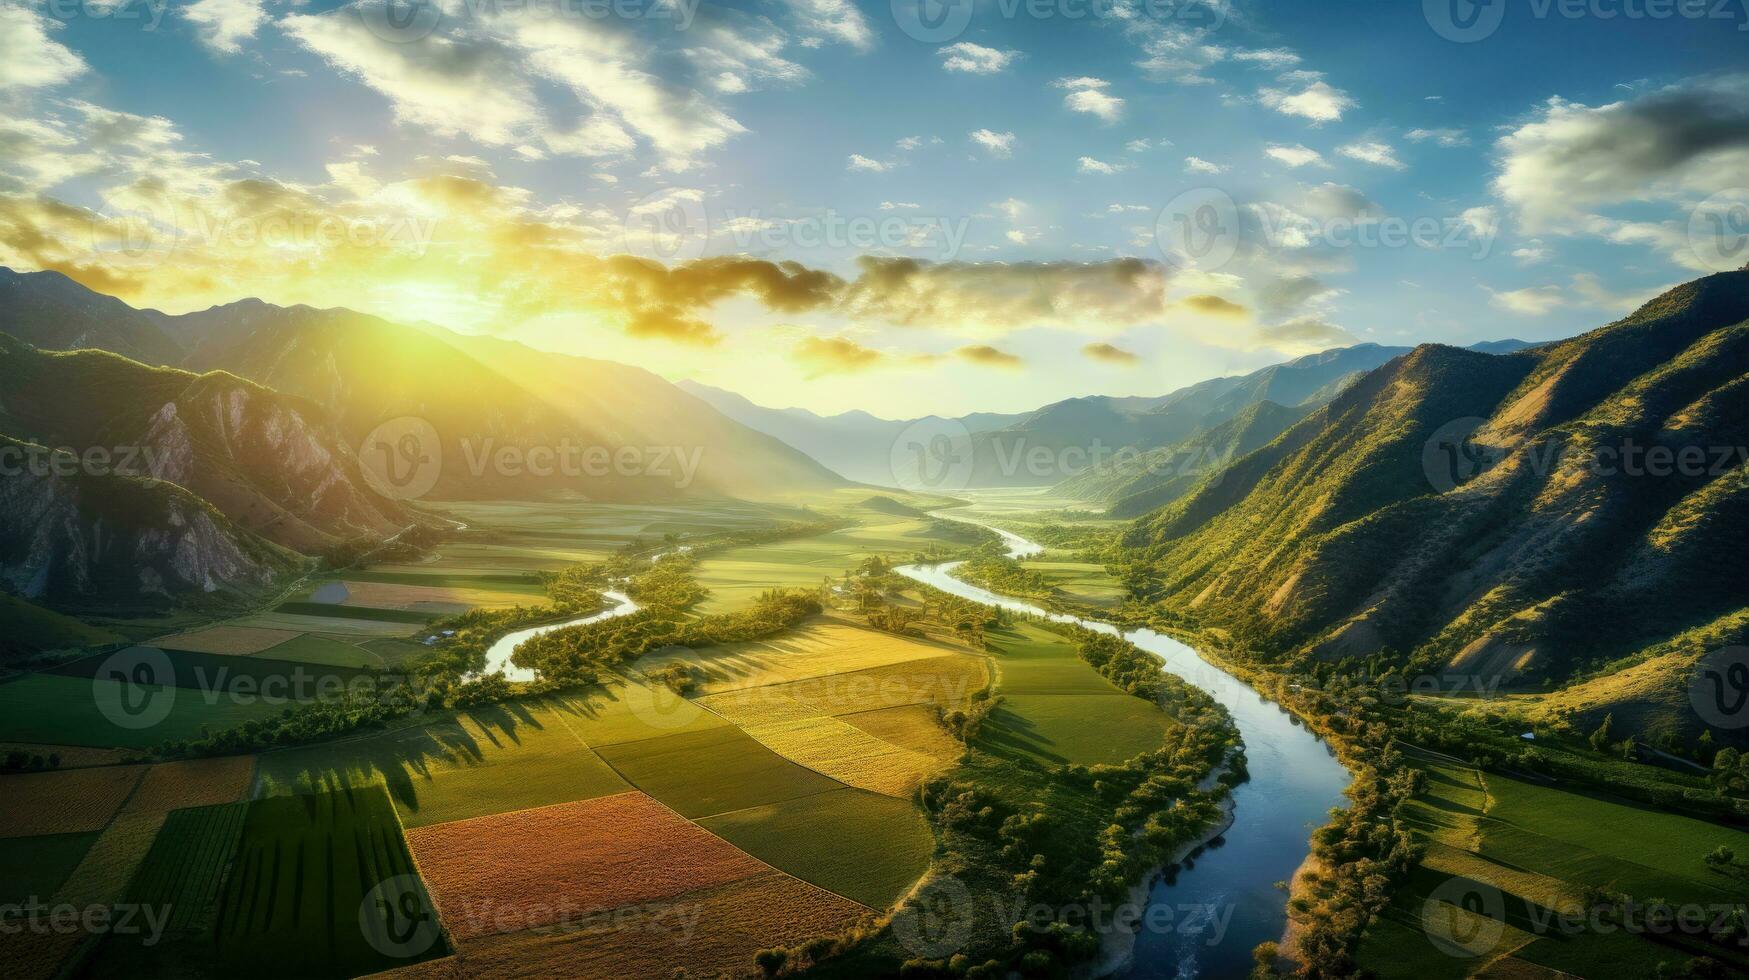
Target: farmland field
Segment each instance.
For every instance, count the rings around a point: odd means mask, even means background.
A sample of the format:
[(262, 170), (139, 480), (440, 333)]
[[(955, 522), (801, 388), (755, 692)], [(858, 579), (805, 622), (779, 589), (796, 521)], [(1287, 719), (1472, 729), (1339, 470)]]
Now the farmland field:
[(153, 640), (149, 645), (170, 651), (187, 651), (201, 653), (242, 655), (258, 653), (296, 637), (297, 633), (291, 631), (221, 625), (194, 631), (170, 635)]
[(784, 759), (737, 727), (726, 727), (598, 747), (599, 754), (635, 786), (691, 819), (841, 788), (843, 784)]
[[(1407, 824), (1428, 843), (1426, 853), (1386, 919), (1369, 931), (1361, 950), (1361, 963), (1384, 977), (1460, 976), (1486, 962), (1486, 958), (1454, 958), (1428, 942), (1421, 930), (1425, 897), (1455, 879), (1498, 891), (1505, 896), (1505, 936), (1489, 955), (1510, 957), (1520, 963), (1502, 963), (1499, 968), (1552, 969), (1580, 976), (1651, 974), (1658, 964), (1687, 948), (1689, 957), (1707, 952), (1692, 937), (1586, 932), (1575, 937), (1536, 927), (1535, 915), (1579, 911), (1586, 887), (1602, 887), (1640, 901), (1711, 904), (1740, 901), (1741, 886), (1707, 868), (1701, 858), (1715, 847), (1749, 848), (1749, 832), (1476, 770), (1419, 754), (1413, 761), (1427, 774), (1430, 791), (1407, 806)], [(1749, 968), (1749, 957), (1737, 955), (1733, 968)]]
[(262, 755), (258, 773), (259, 794), (282, 795), (384, 784), (407, 828), (624, 792), (628, 785), (592, 752), (568, 726), (563, 705), (532, 703), (478, 708), (458, 713), (452, 720)]
[(639, 660), (637, 667), (647, 672), (679, 662), (701, 670), (699, 693), (708, 694), (806, 679), (964, 652), (959, 648), (933, 641), (895, 635), (823, 618), (771, 640), (730, 644), (693, 651), (652, 655)]
[(762, 863), (641, 793), (632, 792), (604, 798), (487, 816), (412, 830), (407, 838), (447, 928), (460, 940), (551, 925), (561, 916), (574, 916), (672, 897), (689, 890), (743, 879), (766, 870)]
[(926, 871), (934, 841), (925, 817), (911, 802), (850, 788), (744, 809), (701, 820), (703, 826), (756, 857), (785, 872), (874, 909), (884, 909), (914, 884)]
[(0, 781), (6, 797), (6, 806), (0, 812), (0, 838), (20, 837), (97, 831), (106, 826), (144, 776), (146, 766), (118, 766), (3, 776)]
[(874, 709), (836, 716), (841, 720), (891, 744), (925, 754), (946, 762), (953, 762), (963, 753), (963, 746), (940, 724), (934, 705), (918, 704)]
[(18, 903), (51, 897), (78, 865), (97, 838), (97, 832), (61, 833), (28, 837), (0, 838), (0, 904)]
[(921, 781), (941, 767), (936, 758), (889, 744), (853, 726), (833, 718), (818, 717), (750, 726), (745, 729), (747, 733), (784, 757), (848, 785), (895, 797), (909, 797)]
[(1068, 593), (1070, 597), (1095, 606), (1108, 607), (1120, 604), (1126, 593), (1122, 583), (1107, 572), (1103, 565), (1076, 561), (1038, 560), (1021, 562), (1024, 568), (1042, 575), (1049, 585)]
[(867, 914), (868, 909), (786, 875), (768, 871), (750, 878), (689, 892), (673, 899), (584, 917), (562, 929), (508, 933), (462, 942), (467, 973), (455, 972), (451, 961), (437, 961), (393, 975), (399, 980), (469, 976), (514, 976), (544, 980), (626, 980), (630, 978), (667, 977), (684, 968), (690, 977), (732, 976), (751, 972), (754, 954), (763, 949), (792, 946), (842, 930)]
[(216, 918), (222, 886), (238, 846), (249, 807), (247, 802), (183, 808), (169, 814), (153, 846), (128, 891), (129, 901), (168, 907), (171, 911), (170, 930), (175, 933), (204, 933)]
[(0, 736), (9, 741), (60, 743), (101, 747), (146, 748), (168, 741), (196, 737), (203, 726), (215, 731), (278, 714), (284, 706), (260, 702), (241, 703), (222, 697), (210, 704), (198, 693), (177, 693), (167, 717), (152, 727), (128, 728), (113, 725), (97, 706), (96, 695), (105, 694), (119, 704), (127, 694), (121, 683), (33, 673), (0, 683)]
[[(354, 977), (410, 962), (375, 949), (360, 928), (360, 914), (368, 895), (384, 883), (415, 871), (390, 800), (379, 786), (348, 791), (256, 800), (248, 805), (233, 867), (224, 888), (214, 931), (220, 960), (252, 975)], [(418, 956), (442, 955), (439, 941)]]
[(931, 535), (925, 519), (889, 519), (806, 538), (727, 550), (702, 557), (697, 572), (699, 580), (712, 594), (698, 609), (704, 613), (729, 612), (743, 607), (762, 591), (775, 586), (817, 588), (826, 577), (835, 581), (868, 556), (879, 554), (909, 557), (932, 546), (949, 543)]

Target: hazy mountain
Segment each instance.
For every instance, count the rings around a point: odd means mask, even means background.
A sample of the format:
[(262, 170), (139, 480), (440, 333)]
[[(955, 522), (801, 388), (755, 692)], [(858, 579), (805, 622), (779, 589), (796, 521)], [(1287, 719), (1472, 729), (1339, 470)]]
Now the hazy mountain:
[(286, 547), (314, 555), (351, 539), (388, 537), (414, 522), (414, 517), (403, 507), (375, 492), (367, 483), (352, 449), (319, 407), (222, 372), (200, 375), (174, 368), (153, 368), (105, 351), (45, 352), (0, 334), (0, 433), (41, 445), (102, 453), (94, 467), (174, 483), (212, 504), (231, 521)]
[[(1749, 275), (1748, 271), (1714, 275), (1674, 289), (1621, 321), (1567, 341), (1498, 356), (1430, 344), (1367, 375), (1277, 439), (1170, 506), (1137, 522), (1126, 535), (1141, 581), (1152, 580), (1168, 607), (1229, 632), (1242, 648), (1277, 660), (1363, 658), (1485, 677), (1562, 681), (1581, 669), (1619, 667), (1620, 658), (1653, 656), (1668, 669), (1657, 682), (1680, 687), (1696, 656), (1749, 637), (1749, 580), (1740, 570), (1749, 531)], [(1640, 720), (1648, 725), (1693, 726), (1695, 713), (1683, 709)], [(1592, 691), (1587, 710), (1606, 710), (1622, 692)]]
[(157, 365), (178, 363), (183, 352), (164, 331), (166, 316), (156, 311), (138, 310), (118, 299), (91, 291), (57, 272), (21, 274), (0, 265), (0, 332), (42, 349), (94, 348), (112, 351), (144, 363)]
[[(432, 498), (532, 497), (559, 489), (580, 491), (598, 499), (662, 499), (697, 494), (757, 495), (838, 485), (842, 480), (803, 454), (729, 419), (650, 372), (609, 362), (539, 352), (518, 344), (463, 336), (428, 325), (413, 327), (344, 309), (281, 307), (251, 299), (179, 316), (137, 310), (78, 286), (55, 272), (5, 276), (8, 317), (26, 327), (38, 346), (64, 349), (106, 342), (136, 350), (167, 343), (174, 353), (166, 361), (199, 372), (222, 370), (322, 406), (347, 444), (357, 447), (383, 422), (411, 416), (429, 423), (439, 445), (440, 466)], [(121, 324), (107, 333), (86, 324)]]
[[(893, 464), (894, 449), (907, 429), (917, 426), (928, 428), (947, 421), (935, 415), (921, 419), (887, 420), (859, 410), (825, 417), (801, 408), (774, 409), (757, 405), (741, 395), (692, 381), (680, 381), (677, 386), (707, 402), (723, 414), (803, 452), (844, 477), (859, 482), (884, 486), (896, 486)], [(955, 420), (972, 433), (984, 432), (1011, 424), (1022, 416), (996, 413), (975, 413)]]
[(1070, 478), (1054, 489), (1060, 495), (1106, 504), (1106, 513), (1114, 517), (1136, 517), (1170, 503), (1194, 489), (1203, 479), (1219, 472), (1226, 464), (1269, 443), (1312, 410), (1308, 406), (1284, 407), (1267, 400), (1251, 404), (1231, 418), (1174, 446), (1146, 451)]

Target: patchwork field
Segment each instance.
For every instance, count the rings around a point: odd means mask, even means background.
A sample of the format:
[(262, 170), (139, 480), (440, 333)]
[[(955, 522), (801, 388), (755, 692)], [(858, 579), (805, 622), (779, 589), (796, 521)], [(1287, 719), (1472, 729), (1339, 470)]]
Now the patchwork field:
[(787, 760), (734, 726), (597, 747), (599, 754), (634, 786), (691, 819), (843, 788), (843, 784)]
[(244, 655), (258, 653), (297, 637), (297, 633), (291, 631), (224, 625), (170, 635), (151, 641), (148, 645), (169, 651), (184, 651), (215, 654)]
[(568, 709), (554, 702), (487, 707), (461, 712), (454, 719), (385, 733), (262, 755), (257, 778), (259, 795), (284, 795), (380, 784), (386, 787), (407, 828), (612, 794), (629, 788), (571, 729)]
[[(214, 931), (220, 960), (252, 975), (299, 976), (355, 976), (405, 964), (409, 959), (385, 953), (371, 944), (360, 927), (361, 908), (378, 885), (416, 872), (389, 799), (379, 786), (345, 792), (263, 799), (249, 803), (233, 866), (224, 887)], [(440, 941), (414, 957), (442, 955), (445, 951)]]
[(240, 842), (250, 804), (241, 802), (180, 809), (169, 814), (152, 848), (128, 889), (128, 901), (171, 909), (169, 932), (178, 935), (193, 934), (204, 935), (216, 920), (223, 882)]
[(348, 578), (321, 582), (308, 595), (307, 602), (325, 605), (335, 605), (380, 611), (387, 610), (411, 611), (426, 614), (450, 614), (472, 608), (501, 608), (537, 604), (545, 601), (545, 590), (506, 590), (488, 587), (461, 587), (436, 584), (414, 584), (359, 580)]
[(747, 726), (747, 733), (784, 757), (848, 785), (895, 797), (908, 798), (922, 780), (940, 768), (937, 758), (889, 744), (860, 729), (833, 718), (818, 717)]
[[(927, 519), (889, 519), (806, 538), (721, 551), (701, 558), (697, 571), (698, 579), (712, 594), (698, 607), (701, 613), (729, 612), (743, 607), (763, 591), (774, 586), (816, 588), (827, 578), (838, 581), (845, 572), (873, 554), (910, 556), (933, 545), (949, 543), (930, 535)], [(858, 516), (871, 517), (866, 511)]]
[(766, 870), (762, 863), (641, 793), (632, 792), (604, 798), (482, 817), (413, 830), (407, 837), (447, 928), (460, 940), (551, 925), (566, 917), (670, 898), (689, 890), (739, 880)]
[(0, 810), (0, 837), (24, 837), (97, 831), (103, 829), (116, 814), (145, 774), (145, 766), (110, 767), (0, 776), (0, 786), (6, 794), (6, 806)]
[(261, 703), (241, 703), (222, 697), (214, 704), (195, 694), (175, 696), (168, 716), (153, 726), (131, 729), (113, 724), (97, 707), (100, 696), (118, 704), (130, 694), (120, 682), (32, 673), (0, 683), (0, 736), (9, 741), (57, 743), (102, 747), (141, 748), (198, 736), (203, 725), (215, 731), (280, 713), (284, 706)]
[(0, 904), (21, 903), (34, 899), (47, 899), (53, 895), (78, 865), (97, 838), (97, 832), (65, 833), (0, 839)]
[(912, 802), (849, 788), (741, 810), (700, 820), (704, 827), (758, 858), (790, 874), (874, 909), (885, 909), (916, 882), (926, 870), (935, 843), (927, 821)]
[[(1414, 763), (1428, 775), (1429, 792), (1405, 807), (1406, 819), (1428, 848), (1408, 886), (1401, 890), (1388, 917), (1369, 931), (1361, 949), (1361, 964), (1383, 977), (1421, 978), (1469, 975), (1483, 968), (1501, 975), (1555, 970), (1577, 976), (1652, 975), (1659, 962), (1704, 955), (1723, 960), (1734, 970), (1749, 971), (1749, 956), (1687, 936), (1585, 931), (1572, 936), (1541, 926), (1552, 912), (1579, 912), (1586, 888), (1603, 888), (1638, 900), (1707, 905), (1741, 902), (1742, 883), (1706, 867), (1703, 856), (1722, 844), (1742, 855), (1749, 846), (1749, 833), (1678, 815), (1565, 791), (1418, 755)], [(1505, 919), (1500, 940), (1474, 958), (1454, 957), (1429, 941), (1427, 935), (1465, 923), (1447, 901), (1456, 880), (1458, 894), (1470, 888), (1503, 895)], [(1502, 927), (1497, 921), (1468, 922), (1491, 931)]]
[(766, 948), (796, 946), (810, 939), (839, 932), (867, 914), (868, 909), (784, 874), (769, 871), (740, 881), (689, 892), (674, 899), (600, 913), (558, 929), (509, 933), (463, 942), (465, 967), (457, 960), (435, 961), (387, 975), (399, 980), (480, 976), (513, 976), (541, 980), (610, 980), (674, 976), (680, 968), (695, 977), (734, 976), (752, 972), (754, 954)]
[(939, 722), (935, 705), (918, 704), (876, 709), (840, 715), (839, 719), (891, 744), (930, 756), (945, 763), (951, 763), (963, 753), (963, 746)]
[(823, 618), (771, 640), (657, 654), (640, 659), (636, 667), (646, 672), (677, 664), (686, 664), (703, 672), (697, 691), (702, 695), (829, 676), (963, 652), (960, 648), (930, 640), (899, 636)]

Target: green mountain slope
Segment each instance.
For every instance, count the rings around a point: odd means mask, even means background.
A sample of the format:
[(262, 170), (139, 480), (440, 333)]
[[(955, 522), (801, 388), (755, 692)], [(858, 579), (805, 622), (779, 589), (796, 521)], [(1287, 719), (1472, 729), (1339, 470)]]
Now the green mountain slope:
[(1749, 399), (1749, 271), (1711, 276), (1677, 288), (1617, 323), (1552, 346), (1495, 356), (1429, 345), (1366, 376), (1276, 440), (1171, 505), (1136, 522), (1124, 537), (1134, 559), (1131, 580), (1167, 607), (1228, 631), (1246, 648), (1272, 661), (1351, 658), (1523, 683), (1559, 682), (1730, 617), (1749, 604), (1749, 581), (1737, 569), (1749, 529)]

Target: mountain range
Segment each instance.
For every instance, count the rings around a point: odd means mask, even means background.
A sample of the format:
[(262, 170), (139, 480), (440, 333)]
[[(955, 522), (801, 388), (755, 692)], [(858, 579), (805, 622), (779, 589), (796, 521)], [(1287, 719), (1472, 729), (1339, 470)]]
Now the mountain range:
[(1566, 341), (1498, 355), (1428, 344), (1362, 377), (1297, 424), (1127, 530), (1128, 580), (1173, 613), (1228, 633), (1237, 648), (1279, 665), (1345, 660), (1537, 687), (1584, 681), (1561, 694), (1586, 713), (1626, 712), (1617, 720), (1659, 731), (1692, 730), (1701, 721), (1682, 693), (1696, 659), (1749, 638), (1749, 581), (1740, 570), (1749, 528), (1749, 271), (1716, 274), (1673, 289), (1621, 320)]

